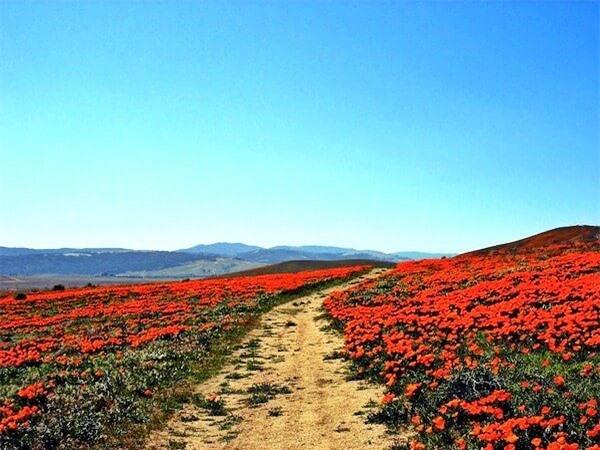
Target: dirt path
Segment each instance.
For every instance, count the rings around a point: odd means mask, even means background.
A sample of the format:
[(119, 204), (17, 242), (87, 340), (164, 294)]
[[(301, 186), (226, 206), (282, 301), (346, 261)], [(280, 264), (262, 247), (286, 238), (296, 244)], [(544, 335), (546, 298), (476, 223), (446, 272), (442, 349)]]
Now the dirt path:
[[(341, 337), (327, 328), (328, 322), (323, 316), (322, 303), (324, 297), (332, 291), (345, 289), (357, 281), (352, 281), (343, 285), (321, 291), (275, 308), (263, 317), (261, 326), (249, 333), (218, 375), (197, 387), (197, 400), (176, 414), (165, 429), (150, 436), (148, 449), (282, 450), (311, 449), (331, 450), (388, 449), (391, 439), (385, 437), (385, 426), (365, 424), (365, 414), (382, 396), (382, 388), (359, 381), (347, 381), (347, 364), (336, 355), (343, 345)], [(206, 406), (206, 398), (215, 394), (223, 401), (226, 412), (218, 411), (217, 403), (211, 412)], [(363, 277), (374, 277), (386, 269), (376, 269)], [(211, 415), (216, 412), (227, 415)]]

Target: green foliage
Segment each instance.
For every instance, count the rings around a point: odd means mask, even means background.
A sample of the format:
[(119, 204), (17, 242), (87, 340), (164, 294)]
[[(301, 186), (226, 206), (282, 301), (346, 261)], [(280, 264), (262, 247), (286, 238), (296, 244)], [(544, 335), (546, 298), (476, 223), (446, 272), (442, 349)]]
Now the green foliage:
[(265, 403), (273, 399), (278, 395), (283, 394), (288, 394), (292, 392), (287, 386), (282, 386), (277, 384), (265, 383), (261, 383), (259, 384), (255, 384), (249, 388), (248, 387), (247, 393), (251, 395), (247, 400), (248, 405), (254, 406)]

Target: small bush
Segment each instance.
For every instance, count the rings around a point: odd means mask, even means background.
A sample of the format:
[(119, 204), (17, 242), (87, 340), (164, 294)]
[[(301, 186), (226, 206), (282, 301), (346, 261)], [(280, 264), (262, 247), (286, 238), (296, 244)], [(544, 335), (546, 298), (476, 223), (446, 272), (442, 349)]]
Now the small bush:
[(268, 416), (271, 417), (278, 417), (282, 415), (283, 413), (282, 407), (275, 407), (268, 410)]
[(215, 416), (226, 416), (227, 412), (224, 400), (217, 395), (213, 394), (208, 397), (205, 397), (201, 394), (196, 393), (191, 396), (191, 401), (194, 405), (207, 411), (210, 415)]
[(247, 389), (247, 393), (251, 396), (247, 399), (247, 403), (252, 406), (257, 406), (255, 405), (266, 403), (278, 395), (283, 394), (290, 394), (292, 391), (286, 386), (282, 386), (277, 384), (263, 383), (255, 384)]

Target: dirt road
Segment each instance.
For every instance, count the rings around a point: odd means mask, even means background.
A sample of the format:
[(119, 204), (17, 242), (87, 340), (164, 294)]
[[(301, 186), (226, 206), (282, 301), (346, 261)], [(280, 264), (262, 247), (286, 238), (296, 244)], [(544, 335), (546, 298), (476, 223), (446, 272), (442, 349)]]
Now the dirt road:
[[(328, 321), (323, 317), (322, 300), (329, 292), (348, 288), (354, 282), (321, 291), (277, 307), (263, 316), (261, 325), (248, 335), (217, 376), (197, 386), (198, 399), (219, 395), (214, 408), (207, 408), (205, 400), (188, 404), (176, 414), (165, 429), (151, 436), (147, 449), (298, 450), (302, 449), (331, 450), (387, 449), (390, 445), (390, 438), (385, 436), (385, 426), (365, 424), (366, 414), (382, 396), (382, 388), (359, 381), (348, 381), (347, 365), (337, 353), (343, 346), (342, 338), (328, 328)], [(364, 277), (373, 277), (386, 269), (376, 269)], [(217, 406), (224, 402), (224, 411)]]

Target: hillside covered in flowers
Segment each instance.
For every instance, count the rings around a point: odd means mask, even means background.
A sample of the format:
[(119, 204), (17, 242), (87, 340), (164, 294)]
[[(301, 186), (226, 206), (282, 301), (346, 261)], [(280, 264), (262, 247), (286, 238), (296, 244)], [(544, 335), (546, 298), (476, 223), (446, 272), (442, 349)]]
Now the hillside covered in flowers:
[(334, 293), (324, 302), (328, 311), (344, 331), (346, 356), (352, 360), (357, 375), (385, 383), (388, 389), (379, 411), (370, 416), (371, 421), (387, 423), (392, 429), (406, 429), (411, 437), (405, 446), (413, 450), (445, 448), (499, 450), (572, 450), (579, 449), (598, 450), (600, 441), (600, 416), (597, 411), (600, 388), (600, 244), (597, 233), (584, 239), (546, 246), (501, 247), (447, 259), (400, 263), (396, 268), (377, 279), (362, 283), (347, 291)]
[(355, 276), (366, 270), (366, 265), (303, 272), (124, 286), (78, 288), (61, 291), (32, 292), (25, 295), (6, 295), (0, 299), (0, 449), (38, 449), (111, 448), (128, 440), (137, 423), (146, 428), (184, 399), (186, 383), (195, 377), (204, 376), (218, 346), (225, 347), (255, 322), (258, 316), (277, 304), (320, 287)]

